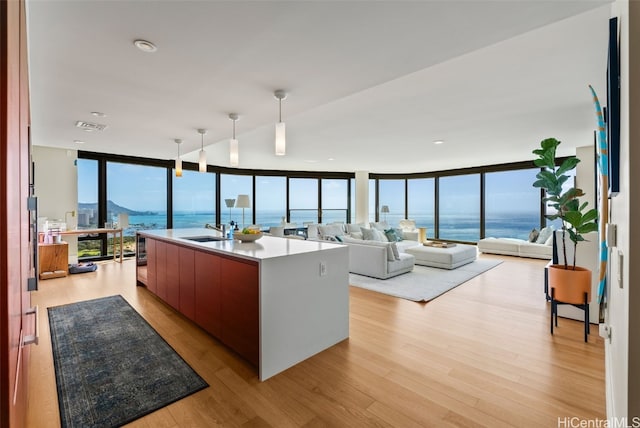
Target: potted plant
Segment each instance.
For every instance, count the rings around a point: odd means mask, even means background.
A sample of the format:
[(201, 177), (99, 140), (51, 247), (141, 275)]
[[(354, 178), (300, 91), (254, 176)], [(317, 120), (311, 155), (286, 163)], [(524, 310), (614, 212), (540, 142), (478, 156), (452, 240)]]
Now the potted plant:
[[(548, 138), (540, 142), (540, 147), (532, 152), (537, 156), (533, 163), (542, 169), (536, 176), (537, 180), (533, 183), (534, 187), (545, 189), (546, 195), (542, 200), (556, 210), (554, 214), (544, 215), (549, 220), (561, 219), (562, 225), (562, 248), (564, 264), (549, 266), (549, 284), (556, 289), (556, 293), (564, 293), (572, 290), (573, 297), (585, 292), (590, 295), (591, 285), (591, 270), (576, 266), (576, 250), (578, 243), (585, 240), (583, 234), (596, 231), (598, 213), (596, 209), (587, 209), (588, 202), (581, 203), (579, 198), (585, 195), (583, 190), (572, 186), (565, 189), (563, 187), (571, 177), (568, 172), (575, 168), (580, 161), (577, 157), (571, 156), (565, 159), (561, 164), (557, 166), (556, 157), (557, 148), (561, 142), (554, 138)], [(567, 236), (573, 244), (574, 248), (572, 263), (567, 259)], [(566, 297), (562, 294), (556, 296), (558, 301), (576, 300), (574, 298)], [(570, 287), (561, 287), (562, 283)]]

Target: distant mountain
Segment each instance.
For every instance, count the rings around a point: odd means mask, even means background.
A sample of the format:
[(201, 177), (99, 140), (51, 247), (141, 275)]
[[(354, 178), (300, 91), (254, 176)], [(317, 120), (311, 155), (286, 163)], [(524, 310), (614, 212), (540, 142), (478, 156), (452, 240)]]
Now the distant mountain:
[[(112, 213), (115, 215), (122, 213), (138, 216), (147, 215), (157, 215), (157, 212), (147, 211), (137, 211), (126, 208), (119, 205), (108, 199), (107, 204), (107, 211)], [(95, 203), (78, 203), (78, 209), (88, 209), (97, 210), (99, 204)]]

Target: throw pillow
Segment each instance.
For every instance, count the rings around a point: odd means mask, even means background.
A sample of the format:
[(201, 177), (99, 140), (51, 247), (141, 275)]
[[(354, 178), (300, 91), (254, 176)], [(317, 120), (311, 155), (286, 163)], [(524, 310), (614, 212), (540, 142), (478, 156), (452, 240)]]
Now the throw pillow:
[(544, 244), (547, 240), (552, 234), (553, 232), (553, 226), (549, 226), (544, 228), (540, 231), (535, 243)]
[(343, 242), (343, 237), (341, 236), (336, 235), (335, 238), (335, 240), (339, 242)]
[(356, 232), (360, 233), (362, 224), (350, 224), (350, 223), (346, 225), (346, 229), (348, 233), (352, 233)]
[(373, 230), (375, 229), (372, 229), (362, 228), (361, 230), (363, 235), (363, 239), (366, 240), (374, 241), (376, 240), (376, 236)]
[(395, 228), (394, 230), (395, 230), (397, 238), (398, 243), (399, 242), (403, 240), (404, 240), (404, 232), (403, 230), (399, 228)]
[(529, 235), (529, 239), (528, 239), (530, 243), (536, 242), (537, 239), (539, 235), (539, 231), (536, 230), (538, 229), (533, 228)]
[(384, 232), (384, 230), (389, 229), (389, 227), (387, 223), (385, 222), (370, 222), (370, 224), (371, 228), (376, 229), (382, 232)]
[(373, 231), (376, 237), (376, 240), (380, 242), (389, 242), (389, 240), (387, 237), (384, 233), (384, 231), (381, 231), (377, 229), (373, 229)]
[(395, 242), (389, 243), (392, 250), (395, 260), (400, 260), (400, 256), (398, 248)]
[(389, 242), (396, 242), (400, 241), (400, 240), (395, 229), (387, 229), (389, 230), (385, 230), (384, 232)]
[(362, 240), (363, 238), (363, 233), (360, 231), (357, 232), (352, 232), (347, 235), (351, 237), (351, 238), (358, 239)]

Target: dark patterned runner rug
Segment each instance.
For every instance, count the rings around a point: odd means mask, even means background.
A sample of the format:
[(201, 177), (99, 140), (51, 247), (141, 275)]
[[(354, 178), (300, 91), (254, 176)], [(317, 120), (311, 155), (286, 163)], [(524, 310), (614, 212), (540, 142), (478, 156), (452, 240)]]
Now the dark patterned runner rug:
[(134, 309), (120, 295), (48, 308), (58, 395), (62, 427), (117, 427), (132, 421), (209, 386)]

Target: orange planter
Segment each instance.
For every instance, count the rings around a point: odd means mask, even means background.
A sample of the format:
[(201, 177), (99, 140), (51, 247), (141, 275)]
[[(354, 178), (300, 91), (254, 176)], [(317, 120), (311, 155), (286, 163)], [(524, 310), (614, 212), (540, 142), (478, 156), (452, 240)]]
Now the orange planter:
[(591, 294), (591, 284), (592, 272), (588, 269), (576, 266), (574, 271), (570, 266), (569, 269), (564, 269), (564, 265), (551, 265), (548, 271), (549, 287), (555, 289), (555, 299), (559, 302), (575, 304), (584, 304), (584, 292), (588, 293), (587, 302), (590, 302)]

